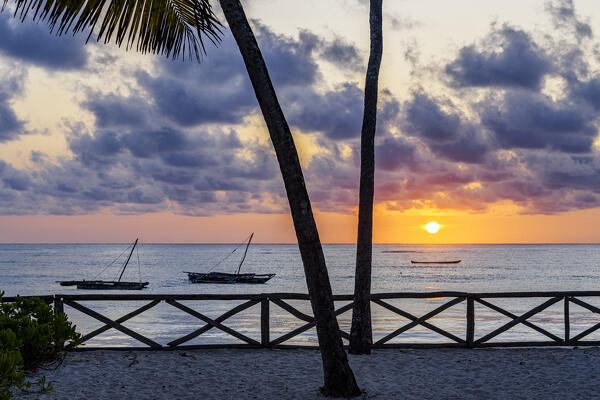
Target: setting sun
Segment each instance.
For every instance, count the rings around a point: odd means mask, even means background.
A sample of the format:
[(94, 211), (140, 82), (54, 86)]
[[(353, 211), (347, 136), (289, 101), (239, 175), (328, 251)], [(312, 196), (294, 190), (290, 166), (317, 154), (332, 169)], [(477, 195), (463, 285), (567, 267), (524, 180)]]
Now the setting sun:
[(438, 232), (440, 228), (440, 226), (438, 223), (434, 222), (429, 222), (425, 227), (425, 228), (429, 233), (433, 234)]

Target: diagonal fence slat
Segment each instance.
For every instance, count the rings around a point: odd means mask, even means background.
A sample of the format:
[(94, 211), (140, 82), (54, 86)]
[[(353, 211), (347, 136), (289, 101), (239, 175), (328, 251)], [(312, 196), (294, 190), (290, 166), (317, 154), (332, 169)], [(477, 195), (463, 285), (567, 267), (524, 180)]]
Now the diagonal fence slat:
[[(375, 343), (375, 345), (381, 345), (397, 336), (406, 331), (418, 325), (422, 325), (423, 322), (427, 320), (449, 308), (465, 300), (465, 297), (458, 297), (440, 306), (428, 313), (414, 320), (410, 323), (398, 329), (382, 338)], [(459, 339), (462, 343), (466, 341)]]
[[(311, 322), (314, 318), (296, 309), (296, 308), (281, 300), (276, 298), (271, 298), (270, 301), (277, 305), (297, 318), (306, 322)], [(350, 334), (340, 329), (339, 332), (341, 337), (345, 339), (350, 340)]]
[(600, 314), (600, 308), (594, 306), (589, 304), (588, 303), (576, 298), (569, 298), (569, 302), (570, 301), (592, 312)]
[(257, 345), (261, 346), (259, 342), (228, 327), (184, 305), (174, 300), (166, 300), (167, 303), (215, 327), (249, 344), (253, 345)]
[(554, 304), (563, 299), (563, 297), (555, 297), (548, 300), (542, 304), (521, 315), (521, 316), (511, 321), (499, 328), (486, 335), (479, 339), (474, 342), (477, 345), (488, 341), (494, 337), (504, 332), (534, 315), (540, 312)]
[[(414, 322), (420, 319), (419, 318), (403, 310), (381, 300), (377, 299), (372, 299), (372, 302), (381, 306)], [(419, 324), (431, 330), (452, 340), (459, 343), (466, 343), (466, 341), (438, 327), (423, 320)]]
[[(563, 343), (565, 341), (559, 337), (536, 325), (526, 320), (522, 320), (520, 323), (533, 329), (552, 339), (557, 342)], [(514, 320), (520, 318), (516, 315), (511, 313), (510, 312), (499, 307), (482, 299), (474, 299), (479, 303), (495, 311), (511, 318)]]
[[(123, 316), (114, 321), (117, 323), (120, 324), (150, 309), (160, 303), (160, 300), (155, 300), (139, 308), (134, 311)], [(94, 337), (99, 335), (104, 332), (112, 328), (110, 325), (105, 325), (83, 336), (81, 340), (82, 343), (88, 341)], [(67, 348), (72, 347), (70, 344)]]
[[(600, 308), (594, 306), (589, 304), (588, 303), (576, 298), (569, 298), (569, 302), (570, 301), (594, 313), (600, 314)], [(594, 332), (600, 329), (600, 323), (598, 323), (593, 326), (573, 337), (570, 341), (572, 342), (576, 342)]]
[[(241, 304), (228, 311), (217, 318), (213, 320), (218, 323), (222, 323), (229, 318), (257, 304), (262, 301), (259, 299), (255, 299)], [(214, 325), (207, 323), (206, 325), (180, 338), (166, 344), (171, 347), (174, 347), (186, 342), (208, 331), (214, 327)]]
[[(269, 345), (274, 346), (282, 343), (308, 330), (316, 325), (314, 318), (311, 318), (311, 322), (308, 323), (270, 342)], [(335, 315), (337, 316), (351, 309), (352, 309), (354, 303), (350, 301), (350, 303), (342, 307), (335, 311)], [(341, 330), (340, 331), (340, 335), (345, 338), (349, 339), (349, 334)]]
[(108, 318), (103, 315), (80, 304), (70, 300), (65, 299), (64, 302), (67, 305), (83, 313), (94, 318), (127, 335), (153, 348), (158, 349), (162, 348), (162, 346), (156, 342), (130, 329), (123, 326), (119, 323)]
[(282, 300), (275, 298), (270, 298), (271, 303), (272, 302), (284, 310), (293, 315), (297, 318), (306, 322), (311, 322), (313, 319), (313, 317), (301, 312), (294, 307), (290, 305)]
[(571, 339), (571, 342), (576, 342), (583, 338), (584, 337), (594, 332), (600, 328), (600, 323), (598, 323), (584, 331), (579, 334), (575, 336)]

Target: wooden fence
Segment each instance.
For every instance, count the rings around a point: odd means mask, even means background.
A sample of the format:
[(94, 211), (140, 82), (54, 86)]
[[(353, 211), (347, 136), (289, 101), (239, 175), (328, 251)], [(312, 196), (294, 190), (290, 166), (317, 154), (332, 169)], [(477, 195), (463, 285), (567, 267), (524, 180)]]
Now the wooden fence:
[[(307, 331), (315, 326), (314, 318), (290, 304), (290, 300), (309, 300), (308, 294), (280, 293), (257, 294), (100, 294), (39, 296), (48, 303), (53, 303), (57, 312), (63, 312), (66, 305), (103, 323), (103, 326), (84, 335), (82, 344), (75, 348), (67, 346), (71, 350), (100, 349), (109, 349), (109, 347), (87, 347), (81, 345), (111, 328), (142, 343), (146, 347), (118, 347), (118, 349), (152, 349), (159, 350), (201, 348), (313, 348), (317, 346), (304, 346), (285, 344), (293, 338)], [(600, 297), (600, 291), (571, 291), (566, 292), (520, 292), (486, 293), (442, 292), (412, 293), (386, 293), (372, 294), (371, 302), (409, 321), (405, 323), (398, 321), (401, 325), (374, 342), (373, 348), (414, 348), (447, 347), (475, 348), (490, 347), (556, 346), (600, 346), (599, 340), (584, 340), (600, 328), (600, 322), (571, 337), (570, 305), (575, 304), (595, 314), (600, 314), (600, 308), (583, 301), (581, 297)], [(165, 303), (203, 322), (201, 327), (164, 345), (123, 325), (127, 321), (160, 304)], [(260, 303), (260, 319), (256, 321), (260, 328), (260, 340), (254, 339), (224, 324), (226, 320), (243, 311)], [(431, 320), (439, 314), (466, 301), (466, 328), (463, 336), (458, 336), (433, 324)], [(118, 302), (144, 301), (146, 304), (116, 319), (111, 319), (80, 303), (84, 301)], [(557, 335), (528, 320), (558, 302), (563, 302), (562, 313), (562, 333)], [(278, 337), (271, 337), (271, 304), (275, 305), (305, 324)], [(477, 319), (475, 303), (487, 309), (509, 318), (509, 322), (476, 338), (475, 329)], [(417, 325), (423, 327), (451, 340), (444, 343), (391, 343), (390, 341)], [(216, 318), (212, 318), (183, 304), (182, 301), (243, 301)], [(417, 316), (392, 304), (391, 300), (412, 299), (432, 299), (442, 300), (443, 304), (421, 316)], [(543, 341), (498, 341), (493, 339), (520, 324), (528, 327), (545, 336)], [(540, 304), (519, 315), (493, 304), (495, 299), (538, 298)], [(220, 344), (212, 343), (196, 345), (185, 344), (212, 329), (217, 329), (239, 340), (239, 344)], [(353, 295), (334, 295), (334, 302), (347, 302), (335, 310), (337, 316), (352, 310)], [(342, 338), (349, 339), (349, 332), (339, 330)], [(2, 301), (9, 302), (15, 299), (6, 297)]]

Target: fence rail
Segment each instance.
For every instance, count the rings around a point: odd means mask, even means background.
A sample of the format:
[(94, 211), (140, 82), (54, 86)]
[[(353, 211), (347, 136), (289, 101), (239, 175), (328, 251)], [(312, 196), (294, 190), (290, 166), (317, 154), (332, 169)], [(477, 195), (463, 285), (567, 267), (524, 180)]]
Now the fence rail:
[[(68, 345), (67, 349), (75, 350), (90, 349), (106, 349), (114, 347), (88, 347), (81, 345), (112, 328), (142, 343), (146, 347), (117, 347), (127, 350), (144, 348), (158, 350), (199, 348), (313, 348), (317, 347), (285, 344), (315, 326), (314, 317), (289, 304), (290, 300), (309, 300), (308, 294), (292, 293), (266, 293), (261, 294), (99, 294), (38, 296), (48, 303), (53, 305), (58, 312), (63, 312), (66, 305), (104, 324), (100, 327), (84, 335), (81, 344), (76, 347)], [(371, 295), (371, 303), (411, 322), (405, 323), (398, 321), (400, 326), (373, 342), (373, 348), (412, 348), (445, 347), (477, 348), (488, 347), (555, 346), (600, 346), (600, 340), (584, 340), (600, 329), (600, 322), (571, 337), (571, 316), (570, 305), (574, 304), (594, 314), (600, 314), (600, 308), (586, 302), (581, 297), (600, 297), (600, 291), (570, 291), (474, 293), (443, 291), (439, 292), (424, 292), (380, 293)], [(165, 344), (160, 343), (122, 324), (162, 303), (166, 304), (203, 322), (202, 326)], [(467, 325), (463, 336), (458, 336), (430, 322), (436, 315), (466, 301), (464, 319)], [(226, 320), (256, 305), (261, 305), (257, 324), (260, 330), (260, 339), (254, 339), (224, 324)], [(87, 301), (116, 302), (147, 301), (144, 305), (116, 319), (109, 318), (81, 303)], [(529, 319), (559, 302), (563, 303), (562, 311), (563, 331), (560, 336), (550, 332), (539, 324), (533, 323)], [(305, 324), (275, 338), (271, 338), (271, 303)], [(451, 340), (444, 343), (407, 343), (389, 342), (418, 325)], [(477, 320), (476, 304), (484, 309), (509, 318), (509, 322), (476, 338), (475, 331)], [(243, 301), (216, 318), (212, 318), (182, 303), (182, 301)], [(421, 316), (417, 316), (389, 302), (400, 299), (433, 299), (444, 299), (443, 304)], [(545, 340), (533, 341), (504, 341), (492, 340), (499, 335), (512, 329), (518, 325), (523, 325), (534, 330), (543, 336)], [(502, 298), (506, 299), (525, 298), (540, 299), (540, 304), (519, 315), (491, 302)], [(213, 329), (217, 329), (238, 340), (238, 344), (222, 344), (212, 343), (196, 345), (185, 344)], [(334, 302), (349, 302), (335, 309), (338, 316), (352, 310), (353, 295), (334, 295)], [(349, 339), (349, 332), (340, 329), (341, 338)], [(13, 302), (16, 297), (3, 297), (2, 302)]]

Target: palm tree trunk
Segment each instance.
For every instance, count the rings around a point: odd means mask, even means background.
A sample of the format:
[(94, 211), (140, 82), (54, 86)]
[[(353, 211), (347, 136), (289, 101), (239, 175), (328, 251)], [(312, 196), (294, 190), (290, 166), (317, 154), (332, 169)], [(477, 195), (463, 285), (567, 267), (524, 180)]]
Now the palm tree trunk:
[(374, 143), (376, 128), (378, 81), (383, 49), (382, 20), (382, 0), (370, 0), (370, 54), (366, 76), (363, 120), (361, 134), (361, 166), (357, 244), (354, 301), (349, 353), (354, 354), (371, 354), (372, 334), (370, 300), (372, 260), (373, 205), (374, 193), (374, 174), (375, 166)]
[(225, 16), (242, 55), (273, 144), (283, 177), (302, 259), (311, 303), (316, 322), (317, 334), (322, 357), (324, 374), (324, 385), (321, 389), (324, 395), (338, 397), (358, 396), (360, 392), (349, 364), (339, 332), (339, 328), (335, 314), (331, 288), (325, 260), (313, 215), (298, 156), (290, 130), (280, 106), (260, 50), (239, 0), (219, 0)]

